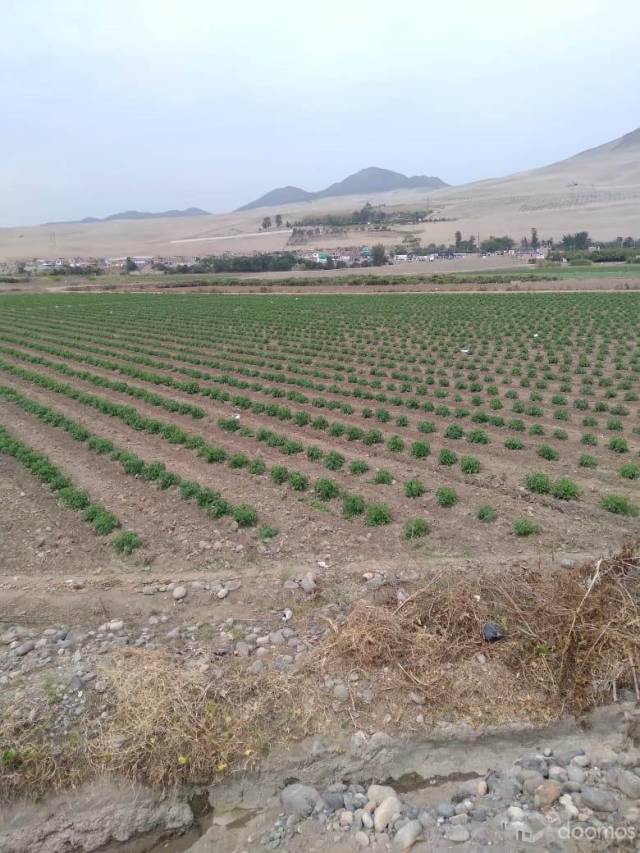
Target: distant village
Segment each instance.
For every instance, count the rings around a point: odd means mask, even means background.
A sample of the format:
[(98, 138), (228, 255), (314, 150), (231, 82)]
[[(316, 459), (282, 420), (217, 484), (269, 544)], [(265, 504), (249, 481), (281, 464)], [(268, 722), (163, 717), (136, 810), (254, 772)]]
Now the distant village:
[[(431, 252), (395, 251), (386, 247), (383, 258), (376, 257), (376, 246), (363, 245), (354, 247), (325, 250), (300, 250), (265, 253), (256, 253), (246, 256), (228, 254), (217, 256), (156, 256), (80, 257), (64, 258), (60, 257), (36, 258), (24, 261), (0, 261), (0, 273), (7, 274), (53, 275), (68, 275), (167, 272), (224, 272), (228, 270), (217, 267), (240, 266), (243, 260), (271, 258), (276, 264), (275, 268), (295, 270), (304, 269), (339, 269), (413, 263), (420, 264), (441, 260), (452, 260), (457, 258), (502, 256), (506, 255), (526, 261), (530, 259), (544, 259), (549, 251), (544, 247), (529, 249), (515, 248), (493, 252), (461, 252), (443, 249)], [(278, 260), (286, 262), (278, 265)]]

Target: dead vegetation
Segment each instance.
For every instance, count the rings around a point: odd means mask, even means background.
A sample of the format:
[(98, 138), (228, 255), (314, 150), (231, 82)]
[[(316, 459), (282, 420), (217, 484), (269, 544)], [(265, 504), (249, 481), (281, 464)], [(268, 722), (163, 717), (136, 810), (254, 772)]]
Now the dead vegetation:
[[(500, 706), (500, 719), (518, 716), (521, 709), (531, 718), (583, 712), (596, 705), (616, 698), (621, 688), (633, 689), (639, 697), (637, 672), (640, 665), (640, 559), (638, 543), (629, 543), (614, 556), (568, 570), (548, 572), (517, 568), (499, 574), (485, 572), (466, 577), (438, 575), (400, 604), (358, 604), (326, 643), (316, 661), (369, 670), (377, 668), (422, 690), (430, 715), (441, 719), (458, 714), (467, 718), (476, 716), (484, 708)], [(482, 627), (490, 621), (502, 626), (505, 638), (491, 643), (482, 639)]]
[(227, 771), (245, 769), (254, 765), (277, 740), (302, 734), (306, 729), (309, 714), (296, 696), (294, 683), (274, 671), (251, 676), (241, 667), (230, 663), (223, 673), (200, 672), (184, 665), (162, 652), (152, 654), (130, 650), (120, 654), (104, 672), (112, 698), (112, 711), (96, 737), (88, 742), (88, 758), (95, 772), (108, 771), (132, 780), (156, 786), (168, 786), (180, 783), (210, 783)]

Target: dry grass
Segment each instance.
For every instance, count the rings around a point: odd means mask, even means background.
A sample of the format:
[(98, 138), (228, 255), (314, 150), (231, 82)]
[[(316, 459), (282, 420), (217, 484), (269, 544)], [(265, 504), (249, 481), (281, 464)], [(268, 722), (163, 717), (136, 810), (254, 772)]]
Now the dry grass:
[(211, 782), (229, 770), (253, 766), (275, 741), (306, 731), (308, 715), (294, 695), (295, 687), (284, 676), (271, 672), (253, 677), (240, 667), (230, 663), (223, 676), (214, 678), (188, 668), (165, 653), (152, 653), (128, 650), (117, 656), (102, 674), (107, 681), (112, 699), (112, 711), (96, 737), (87, 743), (88, 757), (95, 772), (107, 771), (158, 787), (189, 782)]
[[(579, 713), (613, 698), (623, 686), (638, 691), (636, 674), (640, 663), (640, 560), (638, 543), (629, 544), (614, 556), (567, 571), (541, 572), (516, 568), (498, 575), (487, 572), (464, 578), (438, 575), (401, 605), (357, 605), (322, 649), (319, 661), (369, 669), (385, 667), (424, 693), (431, 715), (476, 717), (479, 709), (500, 705), (500, 718), (557, 716), (565, 712)], [(504, 627), (506, 638), (495, 643), (486, 643), (481, 636), (482, 625), (491, 620)], [(489, 658), (486, 667), (477, 663), (479, 652)]]

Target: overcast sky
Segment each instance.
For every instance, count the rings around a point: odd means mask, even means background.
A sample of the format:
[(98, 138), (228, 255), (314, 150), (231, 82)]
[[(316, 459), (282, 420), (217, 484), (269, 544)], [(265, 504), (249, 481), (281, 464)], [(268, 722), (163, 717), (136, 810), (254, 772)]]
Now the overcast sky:
[(365, 166), (376, 165), (411, 174), (432, 174), (456, 184), (546, 164), (621, 135), (640, 125), (640, 4), (634, 0), (560, 0), (516, 3), (511, 0), (406, 0), (397, 4), (375, 0), (263, 0), (6, 0), (2, 3), (0, 63), (0, 226), (106, 214), (130, 208), (157, 210), (194, 205), (216, 212), (232, 209), (278, 185), (293, 184), (316, 190)]

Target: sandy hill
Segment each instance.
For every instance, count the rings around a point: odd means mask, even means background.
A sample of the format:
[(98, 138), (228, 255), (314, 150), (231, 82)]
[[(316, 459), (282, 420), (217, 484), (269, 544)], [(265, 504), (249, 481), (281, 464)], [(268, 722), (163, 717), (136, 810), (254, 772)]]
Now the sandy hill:
[[(348, 195), (321, 197), (308, 201), (295, 201), (227, 214), (151, 219), (114, 220), (80, 224), (0, 229), (0, 258), (145, 255), (188, 256), (234, 252), (273, 251), (285, 248), (290, 235), (287, 230), (260, 231), (263, 215), (279, 213), (290, 222), (307, 215), (352, 210), (368, 202), (402, 209), (432, 207), (436, 215), (452, 221), (420, 224), (417, 229), (423, 243), (452, 241), (455, 230), (485, 238), (491, 234), (509, 234), (517, 239), (536, 226), (541, 237), (560, 237), (564, 231), (587, 230), (597, 239), (613, 239), (618, 236), (640, 236), (640, 128), (620, 138), (542, 168), (460, 186), (435, 189), (420, 187), (402, 187), (381, 192), (355, 191)], [(317, 246), (354, 245), (380, 238), (381, 234), (354, 233), (318, 238)], [(396, 244), (403, 235), (397, 231), (383, 236), (385, 242)]]
[(277, 188), (238, 209), (239, 212), (265, 207), (278, 206), (313, 201), (317, 199), (338, 197), (364, 193), (375, 194), (392, 190), (412, 188), (437, 189), (449, 186), (438, 177), (420, 175), (409, 177), (397, 172), (377, 167), (367, 167), (318, 192), (310, 192), (294, 186), (289, 186)]

